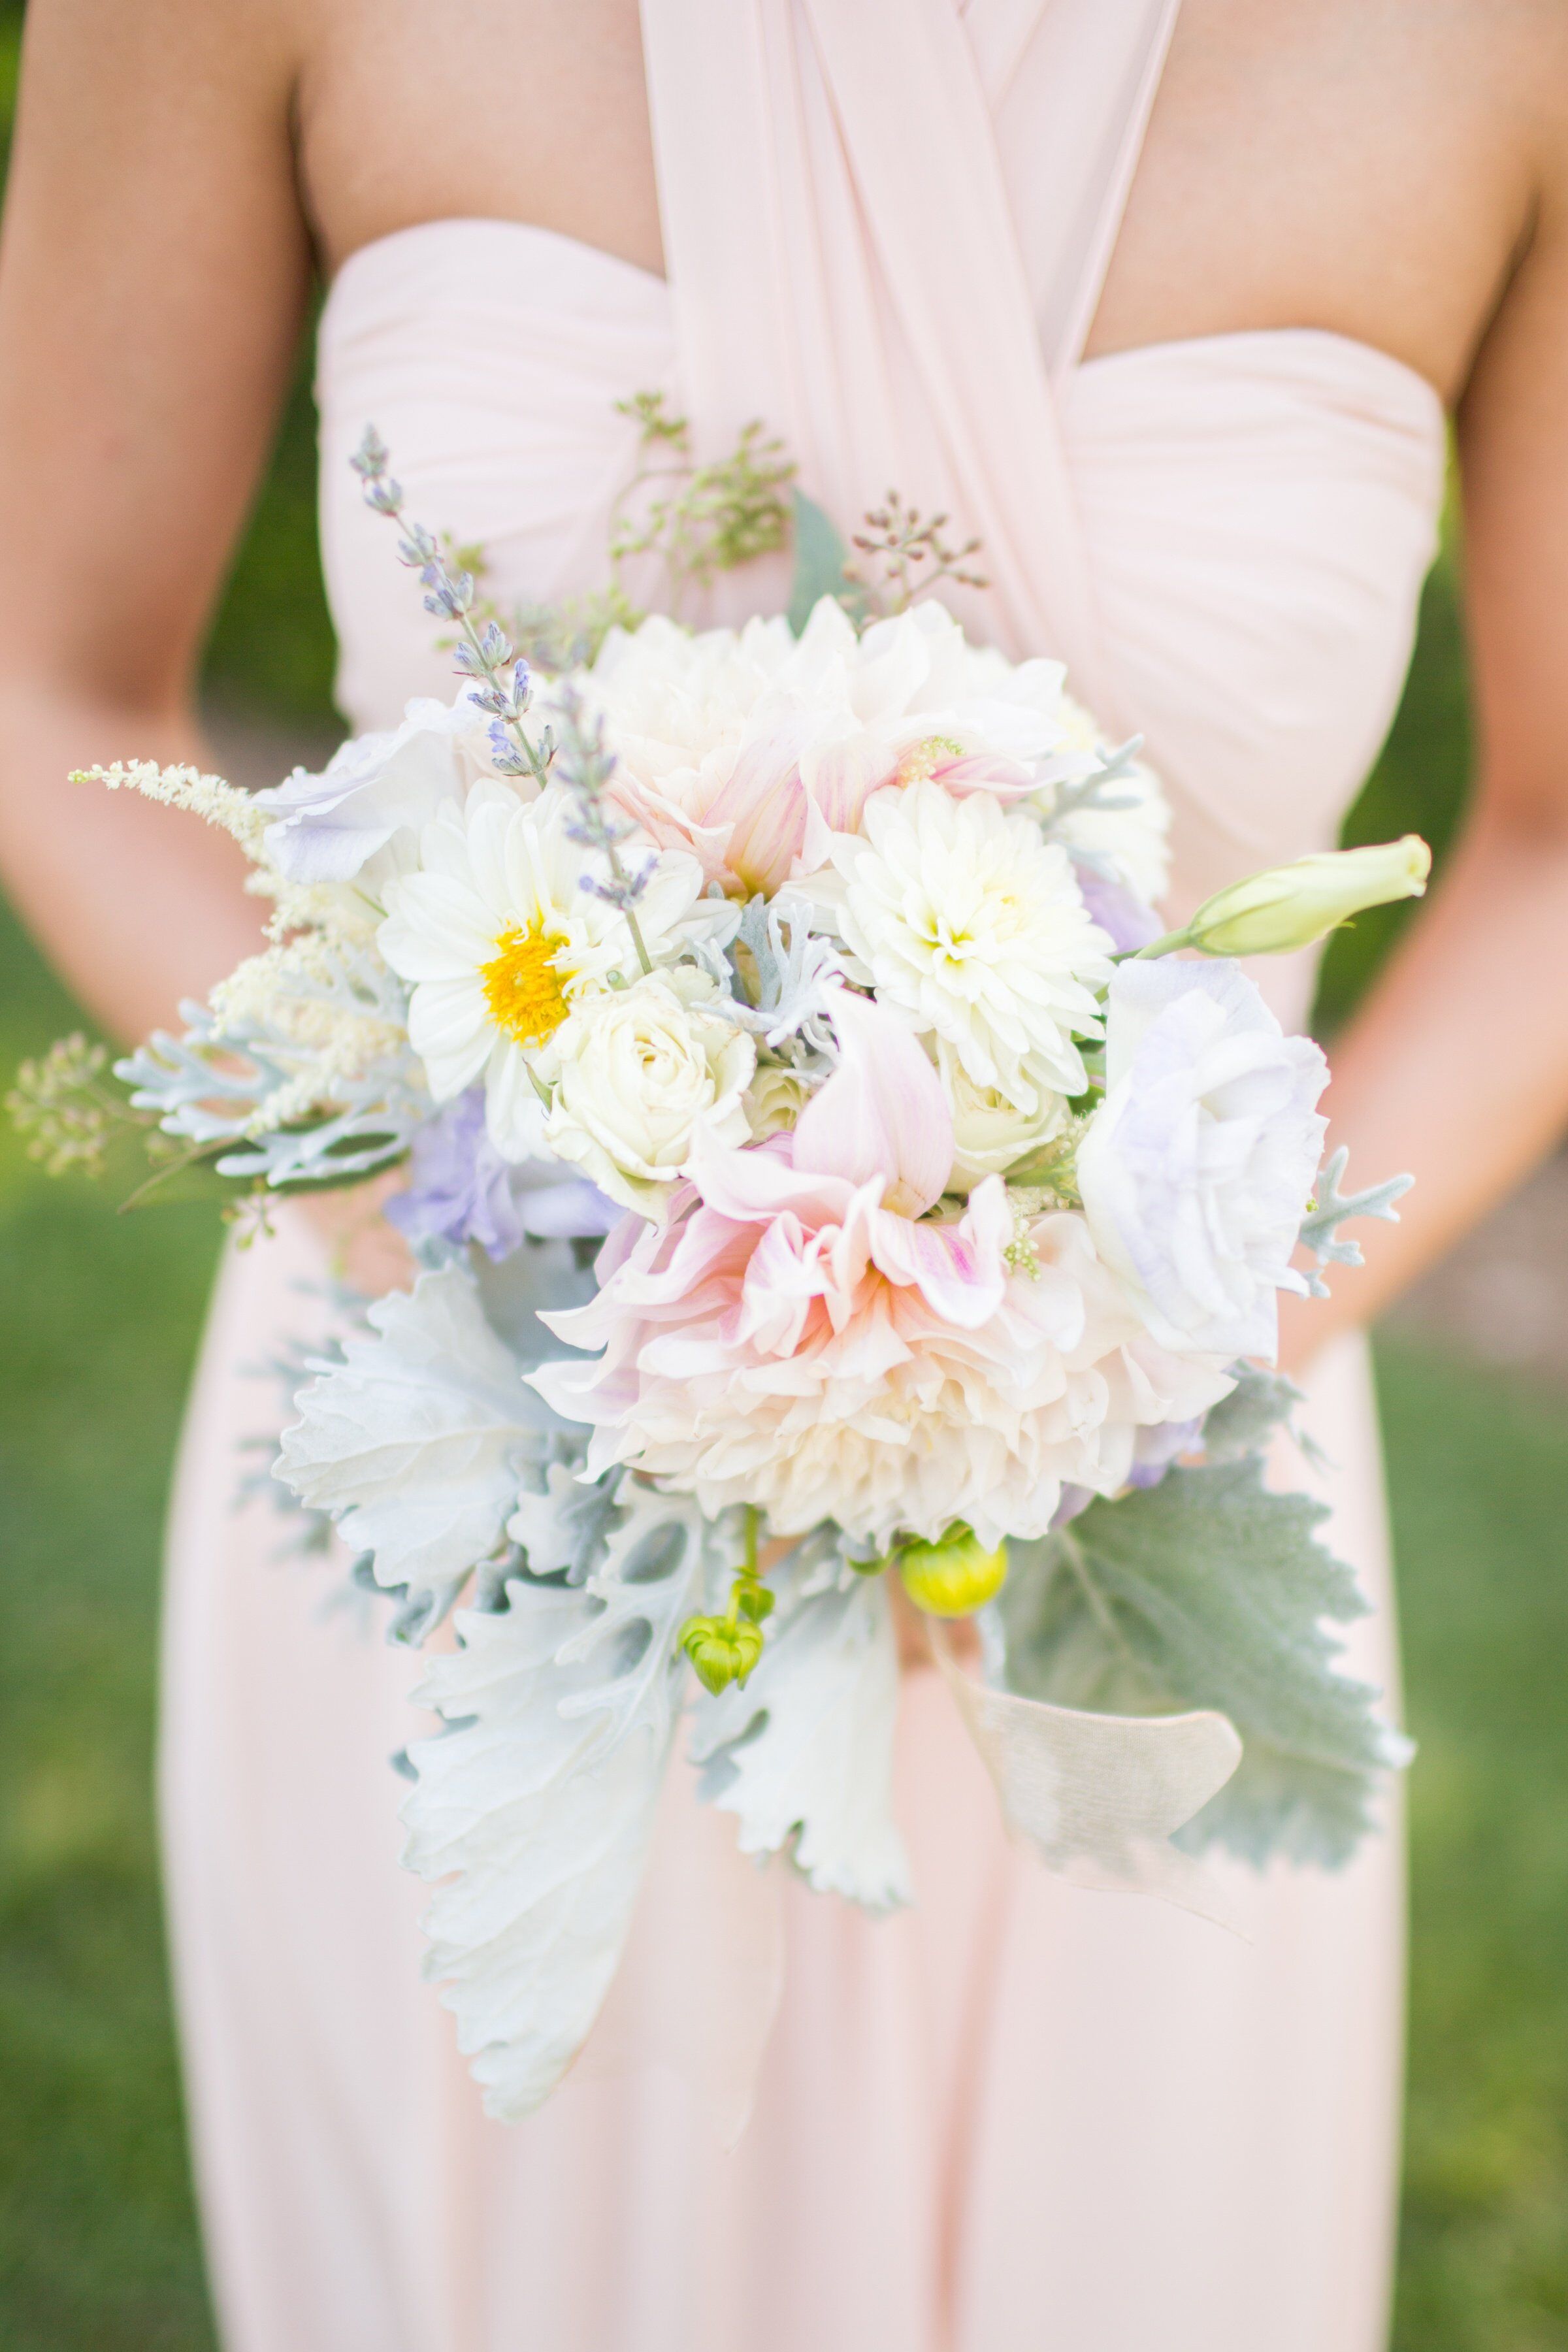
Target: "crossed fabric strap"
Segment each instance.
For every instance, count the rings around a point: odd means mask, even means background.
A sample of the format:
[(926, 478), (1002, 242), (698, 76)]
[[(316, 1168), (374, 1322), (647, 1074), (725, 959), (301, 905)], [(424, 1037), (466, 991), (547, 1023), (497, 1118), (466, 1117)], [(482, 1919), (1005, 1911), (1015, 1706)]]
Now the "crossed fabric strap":
[[(1015, 657), (1043, 653), (1067, 661), (1079, 693), (1110, 727), (1119, 718), (1030, 278), (1039, 283), (1061, 367), (1075, 360), (1102, 278), (1177, 8), (1174, 0), (977, 0), (962, 15), (952, 0), (642, 0), (643, 30), (668, 270), (674, 301), (684, 403), (710, 448), (723, 446), (753, 417), (783, 435), (807, 489), (847, 531), (893, 487), (928, 512), (941, 508), (982, 541), (991, 592), (960, 616)], [(1028, 160), (1026, 271), (998, 152), (994, 109), (1026, 107), (1027, 135), (1011, 142)]]
[[(1119, 714), (1052, 383), (1077, 358), (1095, 305), (1176, 14), (1176, 0), (642, 0), (642, 20), (668, 272), (674, 299), (683, 402), (702, 448), (716, 454), (752, 418), (784, 436), (807, 488), (847, 534), (890, 488), (982, 540), (989, 590), (953, 599), (971, 631), (1010, 653), (1066, 659), (1077, 690), (1110, 728)], [(988, 1688), (968, 1676), (939, 1637), (937, 1660), (1015, 1827), (1055, 1871), (1087, 1886), (1154, 1894), (1232, 1925), (1226, 1885), (1168, 1843), (1236, 1769), (1241, 1742), (1221, 1715), (1121, 1718), (1038, 1704)], [(727, 2138), (742, 2125), (781, 1979), (776, 1899), (728, 1875), (718, 1844), (734, 1827), (719, 1817), (679, 1859), (653, 1860), (661, 1902), (679, 1900), (668, 1874), (684, 1869), (690, 1908), (718, 1928), (690, 1969), (635, 2015), (626, 1990), (614, 1990), (584, 2061), (587, 2074), (660, 2054), (695, 2084)], [(1026, 107), (1027, 218), (1019, 236), (998, 150), (995, 117), (1008, 106)], [(644, 1988), (658, 1969), (622, 1971)]]

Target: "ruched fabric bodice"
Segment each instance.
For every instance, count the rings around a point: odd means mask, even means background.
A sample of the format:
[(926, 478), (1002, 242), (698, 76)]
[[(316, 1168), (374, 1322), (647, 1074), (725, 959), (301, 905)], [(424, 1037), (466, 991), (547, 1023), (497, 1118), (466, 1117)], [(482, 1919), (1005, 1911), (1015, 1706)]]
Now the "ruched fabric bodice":
[[(1433, 551), (1444, 478), (1445, 426), (1436, 394), (1408, 368), (1370, 347), (1322, 331), (1238, 333), (1121, 352), (1076, 364), (1059, 387), (1061, 435), (1121, 708), (1142, 733), (1176, 805), (1174, 909), (1250, 868), (1330, 845), (1388, 726), (1409, 657), (1421, 583)], [(331, 290), (320, 336), (323, 547), (329, 593), (341, 643), (339, 700), (355, 728), (389, 724), (411, 693), (450, 691), (450, 663), (380, 520), (363, 508), (348, 457), (370, 421), (388, 442), (413, 514), (485, 552), (485, 586), (502, 604), (549, 600), (604, 582), (611, 509), (635, 467), (636, 429), (616, 404), (646, 389), (682, 395), (668, 289), (649, 273), (545, 230), (508, 222), (436, 222), (384, 238), (352, 257)], [(719, 613), (738, 619), (777, 578), (740, 572), (719, 583)]]

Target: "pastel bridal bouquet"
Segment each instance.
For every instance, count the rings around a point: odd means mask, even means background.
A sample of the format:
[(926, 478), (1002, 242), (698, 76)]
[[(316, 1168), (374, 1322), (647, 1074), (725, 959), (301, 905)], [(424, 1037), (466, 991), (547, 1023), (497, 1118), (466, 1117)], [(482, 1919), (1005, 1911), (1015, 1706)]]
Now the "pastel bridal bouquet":
[[(432, 1644), (417, 1696), (447, 1727), (410, 1748), (406, 1863), (433, 1881), (429, 1958), (496, 2115), (523, 2116), (553, 2088), (585, 2039), (618, 1964), (671, 1756), (755, 1857), (781, 1856), (814, 1887), (883, 1911), (910, 1894), (889, 1788), (899, 1672), (895, 1594), (920, 1612), (1012, 1819), (1068, 1876), (1204, 1902), (1200, 1851), (1337, 1865), (1368, 1828), (1374, 1777), (1402, 1754), (1327, 1630), (1363, 1605), (1314, 1533), (1323, 1507), (1263, 1477), (1295, 1398), (1272, 1362), (1279, 1292), (1321, 1290), (1323, 1265), (1357, 1262), (1346, 1218), (1390, 1214), (1402, 1180), (1346, 1195), (1342, 1152), (1322, 1168), (1324, 1056), (1279, 1024), (1236, 958), (1303, 946), (1360, 908), (1425, 887), (1420, 842), (1310, 858), (1236, 885), (1166, 930), (1167, 805), (1136, 744), (1107, 750), (1054, 662), (979, 647), (916, 577), (958, 571), (938, 531), (891, 500), (848, 556), (820, 513), (797, 499), (791, 614), (701, 632), (610, 603), (508, 625), (440, 541), (407, 519), (384, 449), (369, 436), (355, 463), (453, 646), (460, 689), (254, 798), (186, 769), (91, 772), (227, 828), (271, 908), (269, 945), (115, 1069), (78, 1039), (23, 1072), (14, 1107), (52, 1164), (99, 1160), (117, 1120), (143, 1130), (159, 1180), (208, 1164), (250, 1205), (400, 1169), (384, 1207), (417, 1262), (412, 1286), (361, 1307), (299, 1388), (276, 1476), (341, 1536), (360, 1582), (392, 1597), (394, 1638)], [(751, 441), (748, 507), (688, 468), (660, 513), (721, 512), (735, 562), (779, 543), (788, 469)], [(978, 1673), (941, 1629), (976, 1617)]]

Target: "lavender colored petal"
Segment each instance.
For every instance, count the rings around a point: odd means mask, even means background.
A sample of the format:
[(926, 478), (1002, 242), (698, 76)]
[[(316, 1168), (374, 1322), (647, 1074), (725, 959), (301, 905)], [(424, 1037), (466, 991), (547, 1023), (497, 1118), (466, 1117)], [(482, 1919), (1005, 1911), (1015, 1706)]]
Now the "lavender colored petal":
[(1132, 1488), (1149, 1488), (1160, 1484), (1173, 1461), (1184, 1453), (1193, 1451), (1200, 1442), (1204, 1423), (1203, 1414), (1190, 1419), (1140, 1428), (1135, 1434), (1133, 1465), (1127, 1482)]
[(488, 1135), (483, 1088), (474, 1087), (445, 1108), (417, 1133), (412, 1150), (410, 1187), (385, 1202), (387, 1218), (412, 1242), (441, 1240), (456, 1245), (475, 1243), (498, 1263), (517, 1249), (524, 1239), (596, 1238), (607, 1233), (625, 1213), (586, 1179), (559, 1161), (531, 1160), (514, 1167), (501, 1158)]
[(1076, 862), (1076, 879), (1087, 910), (1096, 924), (1109, 935), (1116, 950), (1126, 953), (1148, 945), (1162, 935), (1165, 928), (1159, 917), (1130, 890), (1084, 863)]
[(1050, 1522), (1050, 1532), (1056, 1532), (1067, 1526), (1096, 1499), (1094, 1489), (1068, 1483), (1063, 1486), (1059, 1502)]
[(385, 1215), (412, 1242), (443, 1240), (455, 1244), (475, 1242), (497, 1263), (521, 1245), (525, 1231), (513, 1194), (510, 1171), (488, 1136), (483, 1089), (475, 1087), (444, 1108), (416, 1137), (412, 1150), (410, 1187), (385, 1202)]

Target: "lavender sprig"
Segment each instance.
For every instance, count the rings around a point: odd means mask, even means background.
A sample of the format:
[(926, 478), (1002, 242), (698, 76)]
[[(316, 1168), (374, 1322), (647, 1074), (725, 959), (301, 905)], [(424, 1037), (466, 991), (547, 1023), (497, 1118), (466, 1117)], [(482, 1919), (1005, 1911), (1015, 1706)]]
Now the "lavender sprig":
[(491, 618), (478, 629), (473, 619), (475, 583), (471, 572), (449, 566), (435, 536), (405, 515), (403, 488), (389, 474), (390, 453), (374, 427), (368, 425), (350, 464), (361, 478), (365, 503), (375, 512), (397, 523), (403, 534), (397, 549), (401, 562), (419, 573), (426, 611), (456, 624), (462, 634), (455, 648), (455, 666), (460, 675), (481, 683), (474, 699), (492, 719), (489, 738), (496, 767), (508, 775), (530, 775), (542, 784), (552, 763), (554, 747), (548, 728), (535, 743), (522, 722), (531, 701), (531, 678), (527, 663), (517, 656), (501, 626)]
[(637, 828), (612, 813), (605, 797), (617, 761), (605, 744), (602, 718), (589, 717), (579, 689), (568, 684), (560, 688), (557, 704), (560, 731), (555, 754), (557, 774), (575, 796), (576, 814), (566, 822), (567, 836), (604, 858), (609, 880), (599, 880), (584, 873), (579, 886), (618, 910), (627, 924), (645, 975), (653, 970), (635, 912), (657, 866), (657, 853), (649, 853), (635, 872), (628, 872), (621, 855), (622, 845)]
[(458, 674), (478, 682), (473, 700), (491, 717), (489, 739), (493, 764), (505, 776), (531, 775), (542, 786), (552, 768), (575, 798), (577, 814), (567, 825), (568, 836), (605, 858), (609, 880), (581, 877), (581, 887), (616, 908), (626, 920), (645, 975), (653, 969), (635, 911), (658, 861), (651, 853), (635, 874), (627, 871), (619, 851), (636, 828), (609, 814), (605, 796), (617, 761), (604, 743), (602, 720), (589, 720), (577, 689), (563, 686), (559, 698), (561, 741), (546, 727), (536, 743), (523, 724), (532, 698), (531, 673), (493, 616), (477, 627), (473, 616), (475, 584), (471, 572), (449, 566), (434, 534), (406, 518), (403, 489), (389, 473), (390, 453), (373, 426), (368, 426), (350, 463), (361, 478), (366, 505), (400, 526), (399, 558), (419, 572), (426, 611), (456, 624), (462, 633), (453, 651)]

